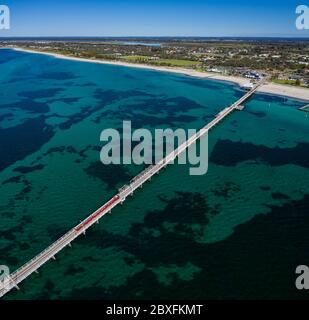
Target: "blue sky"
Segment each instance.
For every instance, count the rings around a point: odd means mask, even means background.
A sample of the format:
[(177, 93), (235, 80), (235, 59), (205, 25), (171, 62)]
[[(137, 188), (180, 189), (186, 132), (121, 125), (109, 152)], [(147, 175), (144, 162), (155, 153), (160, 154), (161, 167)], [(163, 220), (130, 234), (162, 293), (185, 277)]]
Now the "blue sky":
[(158, 0), (154, 1), (126, 0), (52, 0), (0, 0), (0, 4), (5, 4), (9, 6), (11, 11), (11, 27), (10, 31), (0, 30), (0, 36), (148, 36), (305, 36), (309, 36), (309, 30), (298, 31), (295, 26), (296, 15), (295, 10), (298, 4), (309, 4), (309, 0), (181, 0)]

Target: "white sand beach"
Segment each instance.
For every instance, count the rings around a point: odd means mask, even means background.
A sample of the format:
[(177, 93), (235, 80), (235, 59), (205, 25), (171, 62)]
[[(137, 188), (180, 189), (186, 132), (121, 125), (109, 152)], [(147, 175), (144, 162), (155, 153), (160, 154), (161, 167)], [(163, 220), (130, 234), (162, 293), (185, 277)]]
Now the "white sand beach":
[[(215, 80), (231, 82), (235, 83), (241, 86), (250, 82), (248, 79), (240, 77), (232, 76), (228, 76), (207, 72), (202, 72), (181, 68), (171, 67), (153, 66), (144, 64), (126, 63), (128, 62), (114, 61), (100, 60), (83, 58), (71, 57), (51, 52), (39, 51), (15, 47), (13, 48), (9, 47), (9, 49), (13, 49), (17, 51), (22, 51), (32, 53), (42, 54), (52, 56), (56, 58), (87, 62), (102, 64), (114, 65), (128, 67), (156, 70), (157, 71), (170, 72), (188, 75), (193, 77), (213, 79)], [(269, 82), (259, 88), (258, 91), (264, 93), (276, 95), (284, 96), (301, 100), (309, 101), (309, 88), (305, 88), (293, 86), (277, 84)]]

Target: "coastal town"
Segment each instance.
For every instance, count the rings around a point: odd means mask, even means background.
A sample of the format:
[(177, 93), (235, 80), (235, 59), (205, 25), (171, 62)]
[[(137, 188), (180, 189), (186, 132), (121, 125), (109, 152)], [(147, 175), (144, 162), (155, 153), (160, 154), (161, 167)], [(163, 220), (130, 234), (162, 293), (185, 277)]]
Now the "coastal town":
[(273, 83), (290, 85), (300, 87), (309, 87), (309, 41), (279, 39), (266, 41), (257, 39), (240, 39), (168, 38), (103, 38), (101, 39), (67, 39), (17, 40), (1, 41), (0, 46), (17, 46), (22, 48), (56, 53), (74, 57), (112, 61), (159, 66), (184, 68), (202, 72), (207, 72), (219, 75), (241, 77), (251, 80), (258, 80), (267, 74)]
[(0, 43), (0, 48), (9, 48), (46, 54), (61, 58), (99, 63), (180, 73), (199, 78), (207, 78), (216, 80), (232, 82), (249, 91), (260, 79), (267, 79), (264, 85), (259, 88), (259, 92), (284, 96), (304, 100), (309, 100), (309, 42), (304, 40), (282, 39), (267, 40), (254, 38), (250, 39), (237, 39), (183, 38), (147, 38), (61, 38), (3, 39)]

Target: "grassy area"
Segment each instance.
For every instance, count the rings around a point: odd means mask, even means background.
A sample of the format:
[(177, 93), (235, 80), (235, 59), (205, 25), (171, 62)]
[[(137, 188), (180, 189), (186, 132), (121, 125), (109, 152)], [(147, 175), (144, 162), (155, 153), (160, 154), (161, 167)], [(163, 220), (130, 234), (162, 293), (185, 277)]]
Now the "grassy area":
[(119, 57), (123, 60), (130, 62), (148, 62), (150, 61), (150, 57), (148, 56), (137, 55), (134, 55), (130, 56), (125, 56)]
[(159, 59), (151, 62), (157, 65), (167, 66), (180, 67), (195, 67), (201, 64), (199, 63), (201, 62), (188, 60), (174, 59)]
[(124, 60), (128, 62), (145, 63), (149, 63), (155, 65), (161, 66), (182, 67), (195, 67), (201, 64), (200, 62), (196, 61), (177, 59), (162, 59), (154, 60), (150, 58), (152, 57), (146, 56), (137, 55), (134, 55), (130, 56), (125, 56), (121, 57), (121, 60)]
[(285, 80), (273, 79), (272, 81), (275, 83), (279, 84), (292, 85), (296, 86), (300, 86), (300, 83), (298, 81), (294, 80)]

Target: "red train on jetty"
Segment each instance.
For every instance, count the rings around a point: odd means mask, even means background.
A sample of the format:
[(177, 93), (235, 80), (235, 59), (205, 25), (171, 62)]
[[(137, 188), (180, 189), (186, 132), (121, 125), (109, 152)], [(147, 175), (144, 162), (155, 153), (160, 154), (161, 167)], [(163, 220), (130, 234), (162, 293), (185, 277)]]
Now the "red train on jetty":
[(114, 197), (102, 207), (95, 212), (79, 225), (73, 229), (75, 229), (75, 231), (79, 232), (83, 229), (87, 228), (88, 225), (102, 213), (108, 209), (116, 202), (121, 198), (119, 197), (121, 196), (117, 195)]

